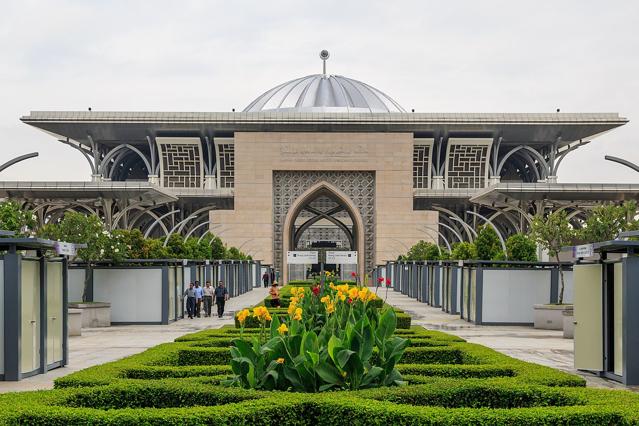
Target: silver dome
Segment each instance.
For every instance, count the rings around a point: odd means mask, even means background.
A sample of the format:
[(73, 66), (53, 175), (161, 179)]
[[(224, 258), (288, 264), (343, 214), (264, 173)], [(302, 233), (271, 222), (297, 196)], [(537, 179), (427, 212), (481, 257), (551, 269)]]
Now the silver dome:
[(337, 75), (315, 74), (289, 81), (273, 88), (260, 96), (245, 108), (244, 112), (274, 111), (281, 112), (352, 112), (377, 113), (406, 112), (397, 102), (379, 90), (365, 83), (345, 77)]

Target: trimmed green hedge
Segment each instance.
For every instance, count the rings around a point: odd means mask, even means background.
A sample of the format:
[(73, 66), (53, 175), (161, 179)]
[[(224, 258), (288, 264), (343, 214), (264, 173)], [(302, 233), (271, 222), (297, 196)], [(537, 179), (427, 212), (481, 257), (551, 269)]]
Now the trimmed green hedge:
[(220, 381), (232, 373), (228, 364), (229, 346), (240, 331), (230, 327), (194, 333), (121, 360), (86, 369), (55, 380), (55, 390), (0, 395), (0, 424), (69, 425), (161, 424), (178, 425), (231, 424), (260, 425), (381, 425), (436, 424), (459, 425), (550, 425), (639, 424), (639, 395), (628, 392), (586, 388), (583, 378), (546, 367), (514, 359), (490, 349), (441, 332), (414, 326), (396, 332), (412, 341), (397, 367), (408, 386), (311, 394), (257, 391), (220, 386)]
[(165, 380), (148, 383), (115, 384), (96, 388), (83, 388), (0, 395), (0, 422), (4, 424), (55, 425), (101, 425), (128, 424), (200, 425), (213, 424), (264, 425), (403, 425), (416, 424), (477, 425), (570, 425), (637, 424), (639, 420), (639, 395), (630, 392), (575, 388), (553, 388), (512, 384), (506, 378), (490, 381), (441, 379), (430, 384), (352, 392), (347, 391), (318, 394), (306, 394), (282, 392), (264, 392), (225, 388), (206, 384), (195, 385), (178, 380)]

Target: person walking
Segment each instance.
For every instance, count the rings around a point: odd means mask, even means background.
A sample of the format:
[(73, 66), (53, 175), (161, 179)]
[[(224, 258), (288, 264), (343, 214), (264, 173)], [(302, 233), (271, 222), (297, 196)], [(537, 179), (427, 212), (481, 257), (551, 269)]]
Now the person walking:
[(267, 288), (270, 279), (270, 275), (267, 270), (263, 275), (262, 278), (264, 288)]
[(201, 308), (203, 296), (203, 290), (201, 286), (200, 288), (200, 284), (199, 281), (195, 281), (195, 289), (194, 287), (196, 300), (195, 305), (195, 314), (199, 319), (201, 316)]
[(222, 318), (224, 311), (225, 303), (228, 298), (228, 291), (225, 287), (223, 281), (219, 281), (219, 283), (215, 290), (214, 295), (215, 293), (215, 299), (217, 306), (218, 318)]
[(279, 307), (281, 306), (280, 302), (280, 298), (279, 291), (277, 287), (278, 286), (276, 282), (275, 281), (272, 285), (271, 290), (270, 288), (269, 293), (271, 297), (271, 306), (274, 307)]
[(192, 282), (189, 284), (189, 288), (185, 290), (183, 296), (187, 297), (186, 298), (186, 304), (187, 314), (190, 319), (192, 319), (194, 314), (196, 298), (194, 286)]
[(211, 317), (211, 310), (213, 302), (214, 289), (211, 287), (211, 283), (207, 279), (205, 286), (203, 290), (204, 294), (203, 300), (204, 304), (204, 309), (205, 317)]

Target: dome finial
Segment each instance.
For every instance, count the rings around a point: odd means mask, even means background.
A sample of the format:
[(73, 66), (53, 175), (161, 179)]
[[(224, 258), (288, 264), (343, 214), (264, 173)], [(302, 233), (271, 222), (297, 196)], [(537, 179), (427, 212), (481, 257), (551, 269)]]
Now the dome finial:
[(330, 56), (329, 52), (326, 50), (322, 50), (319, 55), (323, 62), (323, 74), (326, 75), (326, 61)]

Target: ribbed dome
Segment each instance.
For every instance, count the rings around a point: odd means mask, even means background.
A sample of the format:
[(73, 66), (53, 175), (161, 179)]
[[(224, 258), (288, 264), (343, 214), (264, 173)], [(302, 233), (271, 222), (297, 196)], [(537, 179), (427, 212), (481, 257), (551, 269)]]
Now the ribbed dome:
[(274, 111), (281, 112), (364, 112), (375, 113), (406, 112), (403, 108), (391, 98), (377, 89), (365, 83), (338, 75), (315, 74), (289, 81), (273, 88), (260, 96), (244, 109), (244, 112)]

